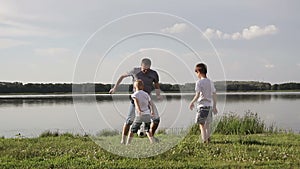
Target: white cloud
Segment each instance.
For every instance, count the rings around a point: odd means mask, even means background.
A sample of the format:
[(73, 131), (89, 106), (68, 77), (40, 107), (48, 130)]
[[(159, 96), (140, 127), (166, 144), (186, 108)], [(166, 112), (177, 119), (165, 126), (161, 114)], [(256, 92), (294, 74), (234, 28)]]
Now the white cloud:
[(34, 51), (35, 55), (42, 56), (54, 57), (61, 56), (69, 56), (73, 53), (72, 52), (70, 49), (64, 48), (37, 48), (39, 49), (34, 49)]
[(3, 37), (15, 37), (13, 38), (20, 37), (51, 37), (49, 38), (56, 37), (64, 37), (69, 33), (64, 33), (59, 31), (39, 26), (42, 23), (46, 23), (47, 21), (46, 17), (26, 12), (24, 12), (24, 9), (19, 6), (14, 3), (16, 2), (5, 1), (4, 3), (2, 2), (0, 6), (0, 36)]
[(263, 28), (261, 28), (258, 26), (255, 25), (244, 29), (242, 35), (243, 33), (243, 38), (247, 39), (251, 39), (262, 36), (266, 35), (270, 35), (274, 34), (278, 32), (278, 28), (274, 25), (269, 25)]
[(164, 33), (171, 33), (171, 34), (184, 32), (187, 28), (188, 26), (184, 23), (177, 23), (173, 25), (173, 26), (162, 29), (160, 31)]
[(31, 36), (38, 37), (62, 37), (67, 35), (57, 31), (39, 27), (28, 24), (24, 24), (24, 23), (8, 19), (2, 19), (0, 17), (0, 36), (5, 37), (27, 37)]
[(265, 68), (270, 69), (274, 68), (275, 66), (269, 59), (262, 57), (258, 59), (260, 60), (259, 61), (263, 64)]
[(3, 48), (7, 48), (14, 47), (22, 45), (26, 45), (31, 44), (30, 42), (18, 40), (10, 39), (0, 39), (0, 49)]
[(269, 69), (274, 68), (276, 66), (272, 64), (266, 64), (265, 67)]
[(264, 36), (268, 35), (272, 35), (277, 33), (278, 32), (278, 28), (274, 25), (269, 25), (262, 28), (256, 25), (253, 25), (248, 28), (244, 28), (241, 32), (237, 32), (229, 34), (230, 33), (223, 33), (222, 31), (213, 29), (211, 28), (207, 28), (203, 34), (208, 38), (211, 39), (224, 39), (239, 40), (243, 39), (248, 40)]
[(298, 63), (297, 66), (300, 67), (300, 63)]

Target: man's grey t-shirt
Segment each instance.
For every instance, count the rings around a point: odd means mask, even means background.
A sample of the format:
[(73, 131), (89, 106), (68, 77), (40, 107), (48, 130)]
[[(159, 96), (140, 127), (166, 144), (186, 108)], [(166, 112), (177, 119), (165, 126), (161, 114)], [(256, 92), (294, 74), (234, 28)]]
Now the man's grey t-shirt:
[(145, 73), (142, 72), (140, 66), (139, 68), (135, 68), (128, 72), (127, 74), (133, 77), (133, 82), (138, 79), (142, 80), (144, 84), (144, 91), (148, 93), (150, 96), (151, 91), (154, 89), (153, 84), (154, 83), (158, 83), (159, 81), (159, 77), (156, 71), (150, 69)]

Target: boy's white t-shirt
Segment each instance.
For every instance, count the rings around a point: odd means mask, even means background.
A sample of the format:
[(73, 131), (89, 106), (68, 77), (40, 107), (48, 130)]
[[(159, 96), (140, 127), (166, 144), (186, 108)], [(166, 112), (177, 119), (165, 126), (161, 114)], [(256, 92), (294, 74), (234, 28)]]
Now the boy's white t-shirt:
[[(141, 115), (148, 114), (150, 114), (149, 103), (151, 100), (150, 96), (149, 95), (149, 94), (142, 90), (141, 90), (134, 92), (131, 96), (132, 98), (136, 98), (138, 101), (140, 108), (142, 112)], [(137, 113), (136, 111), (136, 115), (138, 115)]]
[(197, 80), (195, 86), (195, 91), (200, 93), (200, 95), (197, 101), (197, 108), (208, 106), (212, 106), (213, 100), (212, 96), (216, 91), (214, 84), (210, 79), (206, 78), (202, 78), (202, 79)]

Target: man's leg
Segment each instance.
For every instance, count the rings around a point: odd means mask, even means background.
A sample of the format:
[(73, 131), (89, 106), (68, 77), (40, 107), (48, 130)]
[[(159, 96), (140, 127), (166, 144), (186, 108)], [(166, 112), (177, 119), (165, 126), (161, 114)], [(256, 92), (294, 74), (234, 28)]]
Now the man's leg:
[(153, 137), (159, 125), (159, 121), (161, 120), (158, 119), (154, 119), (151, 123), (150, 128), (150, 132)]
[(133, 138), (133, 132), (130, 132), (128, 137), (126, 145), (129, 145), (131, 142)]
[(126, 142), (125, 143), (126, 139), (126, 138), (128, 134), (130, 128), (130, 124), (127, 124), (125, 121), (122, 131), (122, 135), (121, 144), (125, 144)]
[(158, 127), (160, 122), (160, 118), (158, 112), (158, 110), (154, 103), (153, 104), (154, 112), (154, 116), (152, 117), (152, 121), (150, 126), (150, 130), (149, 131), (154, 138), (154, 135)]
[(145, 128), (147, 136), (151, 144), (154, 143), (154, 139), (152, 133), (150, 131), (150, 121), (149, 123), (145, 123)]
[(126, 121), (123, 126), (122, 131), (122, 133), (121, 144), (125, 144), (126, 142), (126, 138), (128, 134), (131, 124), (132, 124), (135, 117), (135, 108), (134, 104), (130, 103), (130, 106), (128, 114)]

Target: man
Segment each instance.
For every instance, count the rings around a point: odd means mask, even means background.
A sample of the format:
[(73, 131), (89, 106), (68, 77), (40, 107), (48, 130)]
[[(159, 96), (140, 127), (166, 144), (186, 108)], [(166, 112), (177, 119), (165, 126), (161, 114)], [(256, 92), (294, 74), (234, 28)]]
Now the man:
[[(134, 68), (130, 71), (120, 76), (115, 85), (112, 89), (110, 89), (109, 93), (112, 94), (117, 90), (117, 88), (124, 78), (128, 77), (132, 77), (134, 81), (138, 79), (142, 80), (144, 84), (144, 91), (148, 93), (151, 97), (151, 92), (153, 89), (153, 84), (154, 86), (157, 98), (159, 101), (161, 98), (160, 94), (159, 77), (157, 73), (157, 72), (151, 69), (150, 70), (151, 64), (151, 60), (147, 58), (143, 58), (141, 62), (141, 67), (135, 68)], [(125, 144), (129, 129), (131, 124), (132, 124), (135, 117), (135, 106), (133, 100), (131, 100), (131, 102), (129, 112), (126, 120), (123, 126), (121, 144)], [(158, 127), (160, 120), (160, 118), (157, 111), (157, 109), (154, 105), (155, 112), (154, 110), (154, 115), (151, 120), (150, 133), (151, 133), (153, 137), (155, 132)]]

